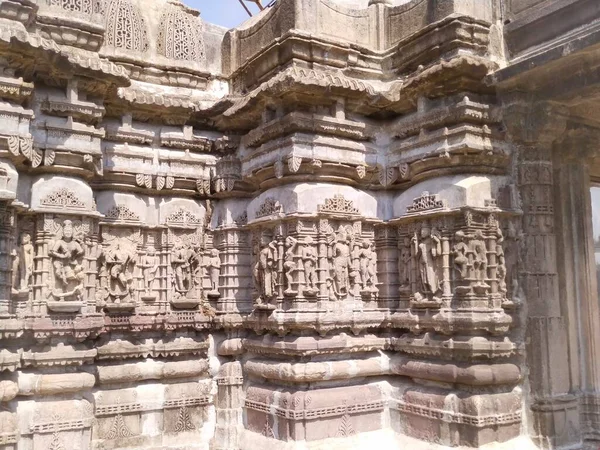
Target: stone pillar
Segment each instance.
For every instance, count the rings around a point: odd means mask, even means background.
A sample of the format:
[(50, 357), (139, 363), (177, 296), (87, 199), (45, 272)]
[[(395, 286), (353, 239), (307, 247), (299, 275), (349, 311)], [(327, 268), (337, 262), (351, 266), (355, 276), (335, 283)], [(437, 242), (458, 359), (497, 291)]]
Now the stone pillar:
[(398, 300), (397, 302), (399, 284), (398, 281), (398, 256), (397, 231), (391, 226), (385, 225), (376, 228), (375, 237), (375, 246), (377, 253), (378, 268), (377, 268), (379, 287), (379, 307), (393, 309), (398, 308)]
[(568, 130), (557, 148), (554, 156), (556, 193), (557, 236), (558, 240), (557, 257), (558, 261), (560, 294), (569, 326), (569, 353), (580, 355), (580, 364), (573, 364), (569, 367), (573, 390), (581, 391), (582, 431), (584, 438), (600, 439), (600, 308), (596, 275), (590, 189), (589, 158), (597, 152), (597, 144), (600, 140), (598, 133), (585, 127), (577, 126)]
[(243, 380), (241, 363), (237, 361), (224, 363), (221, 367), (219, 373), (216, 379), (218, 391), (215, 403), (217, 418), (216, 431), (210, 447), (215, 450), (236, 450), (240, 448), (239, 440), (243, 428), (242, 419), (242, 413), (243, 401), (242, 390)]
[(525, 296), (525, 327), (526, 357), (529, 374), (531, 425), (530, 435), (541, 448), (556, 448), (577, 445), (581, 439), (578, 403), (573, 391), (577, 384), (569, 368), (579, 366), (578, 354), (569, 351), (567, 301), (560, 294), (557, 252), (557, 214), (554, 209), (560, 185), (555, 179), (560, 173), (560, 167), (553, 158), (553, 146), (566, 127), (563, 116), (541, 104), (533, 107), (513, 107), (505, 111), (505, 121), (514, 144), (518, 186), (523, 214), (521, 248), (522, 261), (519, 272)]
[(11, 300), (12, 276), (12, 264), (13, 258), (12, 253), (14, 234), (14, 213), (7, 202), (0, 202), (0, 317), (8, 316), (12, 312), (10, 304)]
[(249, 244), (248, 233), (236, 226), (233, 226), (219, 228), (216, 233), (215, 246), (220, 252), (222, 262), (221, 264), (220, 287), (221, 296), (217, 302), (217, 311), (221, 313), (250, 311), (252, 307), (251, 251)]

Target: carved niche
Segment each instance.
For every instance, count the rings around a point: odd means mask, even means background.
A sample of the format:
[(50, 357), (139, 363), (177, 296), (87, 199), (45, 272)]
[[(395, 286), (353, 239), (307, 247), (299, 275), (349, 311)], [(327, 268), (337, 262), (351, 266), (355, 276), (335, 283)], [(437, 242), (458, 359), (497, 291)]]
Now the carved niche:
[(139, 262), (138, 249), (142, 242), (142, 235), (140, 230), (136, 228), (103, 226), (102, 233), (102, 250), (99, 258), (100, 262), (99, 285), (98, 289), (99, 305), (104, 307), (109, 312), (133, 311), (137, 305), (136, 276), (136, 267)]
[[(492, 305), (508, 307), (514, 304), (508, 297), (518, 297), (518, 283), (515, 278), (516, 287), (509, 290), (509, 284), (513, 283), (516, 259), (513, 255), (515, 244), (512, 238), (510, 243), (506, 242), (500, 223), (493, 212), (484, 212), (465, 209), (451, 211), (441, 217), (436, 213), (410, 219), (398, 228), (398, 266), (400, 299), (417, 308), (439, 308), (443, 306), (488, 307)], [(516, 233), (508, 231), (512, 236)]]
[(93, 226), (90, 219), (81, 219), (58, 217), (46, 217), (44, 224), (44, 231), (51, 236), (47, 244), (50, 267), (50, 275), (47, 281), (47, 306), (51, 311), (60, 312), (79, 312), (84, 304), (86, 292), (84, 282), (86, 276), (87, 264), (84, 257), (85, 253), (85, 239), (90, 235)]
[(181, 309), (195, 308), (208, 298), (214, 299), (219, 297), (219, 283), (221, 263), (218, 250), (212, 248), (212, 238), (207, 235), (204, 219), (184, 208), (179, 208), (166, 217), (166, 222), (168, 226), (167, 239), (171, 286), (171, 304), (174, 308)]

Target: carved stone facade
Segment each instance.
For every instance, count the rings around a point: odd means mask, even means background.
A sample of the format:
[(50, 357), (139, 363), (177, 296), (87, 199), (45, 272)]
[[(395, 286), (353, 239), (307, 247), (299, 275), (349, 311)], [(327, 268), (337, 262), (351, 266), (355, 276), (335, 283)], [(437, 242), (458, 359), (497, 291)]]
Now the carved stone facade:
[(0, 0), (0, 450), (201, 449), (230, 450), (330, 448), (350, 449), (395, 448), (594, 449), (600, 445), (600, 317), (592, 233), (590, 187), (600, 179), (598, 8), (587, 0), (280, 0), (235, 30), (208, 24), (181, 0)]

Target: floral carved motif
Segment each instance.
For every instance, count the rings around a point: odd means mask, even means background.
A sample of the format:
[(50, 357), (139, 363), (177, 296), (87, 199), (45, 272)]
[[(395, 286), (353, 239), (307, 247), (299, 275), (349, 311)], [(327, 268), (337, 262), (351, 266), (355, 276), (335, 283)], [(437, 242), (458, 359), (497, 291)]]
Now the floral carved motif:
[(338, 194), (331, 198), (326, 199), (324, 204), (318, 206), (318, 211), (322, 213), (330, 213), (353, 214), (359, 214), (359, 210), (355, 207), (353, 201), (345, 199), (344, 195)]
[(40, 204), (44, 206), (61, 208), (80, 209), (86, 209), (86, 206), (84, 202), (80, 200), (74, 192), (66, 188), (59, 188), (59, 189), (41, 199)]
[(117, 221), (139, 221), (140, 217), (126, 206), (124, 205), (116, 205), (106, 213), (106, 218)]
[(170, 224), (185, 225), (191, 226), (192, 225), (197, 226), (203, 223), (202, 219), (198, 217), (189, 211), (182, 208), (172, 213), (166, 218), (166, 222)]
[(440, 200), (438, 194), (430, 195), (429, 192), (424, 192), (421, 196), (414, 199), (413, 204), (407, 207), (407, 213), (414, 213), (431, 210), (442, 209), (447, 207), (447, 203), (441, 199)]
[(267, 197), (256, 213), (256, 218), (264, 217), (275, 214), (279, 214), (284, 212), (283, 207), (280, 202), (271, 197)]

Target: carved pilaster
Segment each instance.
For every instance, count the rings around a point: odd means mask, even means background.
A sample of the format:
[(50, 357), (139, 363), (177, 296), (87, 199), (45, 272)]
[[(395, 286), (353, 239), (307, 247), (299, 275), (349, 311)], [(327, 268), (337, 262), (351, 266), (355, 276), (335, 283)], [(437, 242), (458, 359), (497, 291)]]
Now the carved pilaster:
[(0, 204), (0, 317), (6, 316), (12, 313), (11, 303), (12, 277), (14, 258), (13, 251), (14, 248), (15, 218), (13, 209), (10, 207), (8, 202), (2, 201)]
[[(560, 172), (560, 167), (554, 156), (553, 149), (565, 130), (566, 122), (563, 113), (547, 104), (535, 104), (531, 106), (511, 105), (505, 110), (505, 122), (515, 147), (516, 176), (523, 214), (522, 227), (520, 277), (528, 313), (526, 325), (527, 358), (532, 396), (531, 409), (534, 440), (543, 448), (550, 448), (575, 445), (581, 440), (578, 405), (573, 393), (575, 380), (569, 374), (569, 368), (579, 365), (577, 354), (569, 351), (568, 315), (564, 315), (569, 306), (561, 298), (559, 286), (557, 226), (560, 222), (560, 214), (555, 208), (557, 193), (560, 188), (555, 179)], [(559, 356), (566, 363), (558, 365), (551, 361)]]

